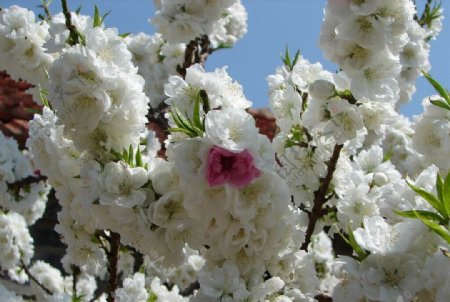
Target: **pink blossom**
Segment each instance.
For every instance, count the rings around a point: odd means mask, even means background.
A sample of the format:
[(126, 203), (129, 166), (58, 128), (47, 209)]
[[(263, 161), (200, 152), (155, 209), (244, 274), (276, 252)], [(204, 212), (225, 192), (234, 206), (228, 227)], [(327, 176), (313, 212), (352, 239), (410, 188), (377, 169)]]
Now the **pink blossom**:
[(230, 184), (233, 188), (241, 188), (251, 183), (253, 179), (261, 175), (261, 171), (253, 165), (253, 156), (246, 150), (238, 153), (234, 153), (214, 145), (209, 151), (206, 175), (207, 180), (209, 185), (212, 186), (222, 185), (226, 183)]

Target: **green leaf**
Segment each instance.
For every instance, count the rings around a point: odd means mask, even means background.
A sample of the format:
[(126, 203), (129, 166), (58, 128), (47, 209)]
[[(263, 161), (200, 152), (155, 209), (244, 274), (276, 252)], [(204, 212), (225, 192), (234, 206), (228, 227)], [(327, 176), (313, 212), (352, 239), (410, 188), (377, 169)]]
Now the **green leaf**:
[(174, 121), (177, 127), (172, 128), (168, 131), (177, 132), (182, 132), (186, 134), (191, 137), (203, 136), (204, 132), (204, 119), (202, 123), (200, 116), (200, 98), (198, 95), (195, 101), (193, 119), (192, 121), (179, 112), (175, 105), (172, 105), (173, 109), (170, 112)]
[(432, 104), (441, 108), (448, 110), (450, 110), (450, 105), (442, 100), (433, 100), (429, 99), (431, 104)]
[(96, 27), (100, 27), (101, 25), (101, 19), (97, 5), (94, 6), (94, 12), (93, 25), (94, 29)]
[(155, 293), (151, 292), (148, 299), (147, 298), (147, 302), (156, 302), (158, 299), (158, 297)]
[(415, 191), (417, 194), (423, 198), (434, 208), (446, 219), (449, 219), (449, 216), (445, 208), (443, 203), (442, 203), (432, 194), (419, 187), (415, 186), (407, 181), (407, 183), (411, 189)]
[(186, 129), (182, 128), (169, 128), (168, 130), (171, 132), (179, 132), (187, 134), (188, 136), (192, 136), (192, 132)]
[(447, 90), (441, 86), (441, 84), (436, 81), (436, 80), (432, 78), (430, 74), (429, 74), (424, 71), (422, 71), (422, 73), (428, 81), (435, 89), (439, 94), (440, 96), (444, 98), (447, 103), (450, 104), (450, 96)]
[(222, 43), (220, 44), (215, 48), (212, 50), (215, 51), (222, 49), (229, 49), (233, 48), (233, 45)]
[(133, 161), (134, 153), (133, 146), (130, 144), (128, 152), (128, 161), (127, 161), (130, 166), (133, 166)]
[(51, 110), (51, 106), (47, 98), (48, 92), (45, 90), (41, 88), (40, 84), (38, 84), (39, 92), (39, 97), (41, 101), (44, 106), (50, 108)]
[(282, 62), (287, 66), (290, 67), (291, 65), (291, 61), (289, 52), (288, 45), (286, 45), (284, 57), (283, 58), (283, 54), (280, 54)]
[[(187, 129), (191, 130), (191, 127), (189, 121), (183, 116), (182, 115), (174, 105), (174, 107), (173, 116), (175, 117), (174, 120), (178, 127)], [(175, 119), (176, 117), (176, 121)]]
[(98, 8), (97, 5), (95, 5), (94, 10), (94, 16), (93, 27), (99, 27), (103, 24), (105, 19), (111, 12), (112, 11), (109, 11), (102, 16), (100, 16), (100, 13)]
[(443, 203), (443, 195), (442, 190), (443, 182), (444, 182), (438, 171), (436, 178), (436, 188), (438, 196), (439, 201), (442, 203)]
[(292, 65), (292, 68), (295, 66), (298, 61), (298, 60), (300, 56), (300, 50), (298, 50), (295, 55), (294, 58)]
[(75, 11), (75, 12), (78, 16), (81, 12), (82, 8), (81, 4)]
[(202, 127), (202, 123), (200, 117), (200, 94), (201, 93), (197, 94), (196, 99), (195, 97), (193, 116), (193, 125), (198, 128), (200, 128)]
[(139, 145), (136, 153), (135, 162), (136, 160), (136, 166), (138, 167), (142, 167), (143, 165), (142, 159), (142, 155), (140, 149)]
[(280, 54), (281, 59), (285, 66), (288, 67), (289, 70), (292, 71), (300, 56), (300, 51), (297, 51), (292, 61), (289, 51), (288, 45), (286, 45), (286, 47), (284, 55), (283, 57), (283, 54)]
[(121, 154), (116, 151), (111, 149), (110, 152), (115, 158), (117, 160), (124, 160), (123, 156), (121, 155), (123, 154)]
[(388, 151), (384, 154), (383, 159), (383, 163), (389, 161), (390, 161), (390, 158), (391, 160), (393, 154), (393, 150), (392, 146), (391, 146)]
[(84, 297), (86, 296), (84, 295), (78, 296), (76, 293), (73, 297), (72, 295), (72, 301), (70, 302), (82, 302)]
[(122, 38), (125, 38), (131, 34), (129, 31), (128, 33), (120, 34), (118, 35)]
[(40, 114), (41, 112), (41, 110), (40, 109), (28, 108), (23, 109), (29, 114)]
[(450, 217), (450, 173), (447, 175), (442, 187), (442, 198), (445, 209), (446, 207), (447, 212), (449, 215)]
[(108, 12), (104, 14), (101, 18), (101, 24), (103, 24), (105, 19), (106, 19), (106, 18), (111, 12), (112, 11), (108, 11)]
[(129, 155), (127, 150), (125, 148), (122, 153), (122, 158), (124, 162), (128, 163)]
[(359, 246), (354, 237), (353, 232), (349, 225), (348, 230), (348, 238), (340, 232), (339, 233), (340, 235), (347, 244), (350, 245), (357, 255), (358, 256), (358, 260), (361, 261), (368, 257), (369, 255), (364, 249)]
[(450, 243), (450, 232), (442, 227), (442, 226), (433, 221), (430, 220), (422, 216), (421, 214), (416, 211), (416, 215), (418, 219), (419, 219), (433, 231), (443, 238), (449, 245)]
[(416, 213), (418, 213), (423, 217), (429, 220), (437, 222), (440, 224), (445, 224), (445, 219), (443, 218), (439, 215), (433, 212), (422, 210), (399, 211), (396, 210), (393, 211), (400, 216), (407, 218), (411, 218), (416, 219), (417, 217)]

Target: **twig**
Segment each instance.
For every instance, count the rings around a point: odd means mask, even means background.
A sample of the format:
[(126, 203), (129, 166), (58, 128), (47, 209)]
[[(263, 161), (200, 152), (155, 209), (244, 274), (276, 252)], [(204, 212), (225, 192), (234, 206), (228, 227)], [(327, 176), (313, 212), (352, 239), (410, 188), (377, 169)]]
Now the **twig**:
[(72, 23), (71, 18), (71, 14), (68, 8), (67, 1), (68, 0), (61, 0), (63, 12), (66, 21), (65, 23), (67, 28), (70, 32), (67, 42), (69, 45), (73, 46), (80, 43), (79, 39), (80, 35), (78, 31), (74, 25)]
[(12, 183), (8, 183), (8, 189), (15, 192), (18, 192), (22, 187), (43, 181), (47, 179), (45, 176), (29, 176), (25, 178)]
[(77, 294), (77, 290), (76, 286), (78, 282), (78, 277), (81, 272), (79, 267), (75, 265), (73, 265), (71, 266), (73, 278), (72, 283), (72, 289), (73, 297), (78, 297)]
[(40, 14), (37, 16), (43, 20), (50, 20), (52, 19), (52, 15), (50, 11), (49, 6), (52, 0), (41, 0), (42, 5), (38, 5), (38, 7), (42, 8), (44, 10), (45, 16), (44, 16)]
[(305, 239), (301, 247), (302, 250), (307, 250), (309, 244), (316, 225), (317, 221), (327, 213), (322, 210), (323, 205), (327, 202), (326, 196), (340, 155), (343, 145), (335, 145), (332, 156), (327, 163), (327, 175), (321, 180), (321, 184), (318, 190), (314, 194), (314, 203), (313, 208), (309, 216), (309, 220), (308, 225), (306, 232)]
[(320, 294), (313, 297), (319, 302), (331, 302), (333, 301), (332, 297), (328, 296), (324, 294)]
[(190, 284), (187, 288), (180, 292), (180, 295), (187, 297), (191, 296), (194, 292), (196, 290), (200, 288), (200, 285), (198, 281), (193, 282), (195, 283)]
[(111, 232), (110, 243), (110, 249), (107, 255), (108, 259), (108, 268), (109, 276), (108, 289), (108, 293), (107, 302), (115, 302), (115, 292), (118, 286), (118, 265), (120, 245), (120, 234)]
[(38, 281), (31, 273), (23, 261), (22, 259), (21, 261), (21, 265), (28, 277), (38, 285), (46, 294), (51, 295), (53, 294), (50, 290)]
[(210, 42), (209, 37), (205, 35), (200, 38), (197, 38), (189, 42), (186, 47), (185, 54), (185, 58), (183, 64), (177, 66), (177, 71), (184, 79), (186, 75), (186, 70), (191, 66), (197, 63), (204, 65), (207, 59), (208, 55), (212, 53), (213, 49), (210, 46)]
[[(207, 59), (208, 55), (214, 52), (210, 45), (210, 41), (208, 36), (204, 35), (189, 42), (186, 47), (185, 51), (184, 60), (182, 64), (177, 66), (177, 71), (184, 79), (186, 75), (186, 70), (191, 66), (198, 63), (204, 65)], [(165, 115), (168, 106), (163, 102), (156, 109), (151, 108), (148, 117), (150, 122), (155, 123), (166, 134), (169, 127), (167, 119), (166, 120)]]

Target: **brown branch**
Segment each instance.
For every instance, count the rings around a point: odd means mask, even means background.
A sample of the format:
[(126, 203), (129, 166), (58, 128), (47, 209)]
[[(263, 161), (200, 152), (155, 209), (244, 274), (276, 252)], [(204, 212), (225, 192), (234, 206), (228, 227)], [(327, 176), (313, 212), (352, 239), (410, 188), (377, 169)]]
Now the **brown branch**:
[(110, 245), (110, 249), (107, 255), (108, 261), (109, 282), (108, 283), (108, 293), (107, 302), (115, 302), (115, 292), (118, 286), (118, 278), (119, 280), (118, 271), (118, 265), (120, 245), (120, 234), (112, 232), (111, 231), (111, 235), (109, 239)]
[(50, 290), (38, 281), (31, 273), (23, 261), (22, 259), (21, 261), (21, 265), (28, 277), (38, 285), (46, 294), (51, 295), (53, 294)]
[(333, 301), (332, 297), (329, 296), (324, 294), (320, 294), (313, 297), (319, 302), (331, 302)]
[(180, 292), (181, 297), (182, 296), (187, 297), (191, 296), (194, 292), (200, 288), (200, 285), (198, 281), (195, 281), (195, 282), (191, 284), (185, 289)]
[(18, 192), (22, 187), (43, 181), (47, 179), (45, 176), (28, 176), (28, 177), (12, 183), (8, 183), (8, 189), (15, 192)]
[(326, 196), (332, 180), (333, 176), (343, 145), (335, 145), (332, 156), (327, 163), (327, 174), (325, 178), (321, 179), (321, 183), (318, 190), (314, 194), (314, 203), (313, 208), (309, 216), (309, 220), (306, 232), (305, 239), (301, 247), (302, 250), (307, 250), (309, 244), (316, 225), (317, 221), (326, 214), (322, 208), (327, 201)]
[(78, 276), (79, 276), (81, 272), (79, 267), (75, 265), (73, 265), (71, 266), (73, 279), (72, 282), (72, 289), (73, 297), (78, 297), (77, 292), (77, 288), (76, 288), (78, 281)]
[(185, 52), (185, 56), (183, 64), (177, 66), (177, 71), (184, 79), (186, 75), (186, 70), (191, 66), (197, 63), (202, 65), (206, 62), (208, 55), (214, 52), (210, 45), (209, 37), (205, 35), (200, 38), (197, 38), (191, 41), (187, 44)]

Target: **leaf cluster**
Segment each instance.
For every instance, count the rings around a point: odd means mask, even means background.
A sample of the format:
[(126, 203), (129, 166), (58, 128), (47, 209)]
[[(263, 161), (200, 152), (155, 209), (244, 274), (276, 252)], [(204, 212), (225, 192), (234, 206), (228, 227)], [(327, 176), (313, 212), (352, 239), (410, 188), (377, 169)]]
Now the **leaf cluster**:
[(442, 2), (438, 2), (434, 0), (427, 0), (427, 2), (425, 6), (425, 8), (420, 18), (416, 16), (416, 19), (420, 26), (426, 26), (429, 28), (431, 28), (433, 21), (441, 17), (442, 7)]
[(173, 108), (170, 113), (177, 127), (167, 129), (172, 133), (177, 132), (184, 133), (190, 137), (200, 137), (204, 135), (205, 129), (205, 118), (201, 116), (200, 111), (200, 106), (202, 103), (202, 108), (205, 114), (210, 110), (210, 106), (208, 96), (204, 90), (200, 90), (197, 94), (194, 101), (194, 105), (192, 119), (181, 113), (180, 112), (175, 105), (172, 105)]
[(446, 89), (437, 81), (429, 74), (424, 71), (422, 71), (422, 73), (428, 81), (434, 88), (443, 99), (437, 100), (431, 100), (430, 98), (430, 102), (434, 105), (450, 111), (450, 94), (448, 90)]
[(290, 148), (294, 146), (304, 146), (305, 143), (305, 137), (304, 139), (305, 133), (304, 129), (300, 125), (296, 125), (291, 128), (291, 129), (287, 139), (286, 138), (285, 144), (285, 148)]
[(93, 23), (93, 27), (99, 27), (103, 24), (105, 19), (111, 12), (112, 11), (109, 11), (102, 16), (101, 16), (98, 8), (97, 5), (95, 5), (94, 10), (94, 16)]
[(142, 167), (145, 169), (149, 168), (147, 163), (144, 164), (142, 158), (142, 154), (139, 147), (137, 149), (135, 153), (132, 145), (130, 145), (128, 150), (125, 149), (120, 153), (114, 150), (110, 151), (113, 156), (114, 156), (115, 160), (122, 161), (128, 164), (131, 168), (138, 167)]
[(281, 59), (284, 64), (289, 70), (291, 72), (298, 61), (298, 60), (300, 56), (300, 50), (296, 50), (298, 51), (296, 52), (293, 59), (291, 59), (288, 46), (286, 44), (286, 47), (284, 55), (280, 53)]
[(444, 239), (450, 245), (450, 231), (449, 227), (450, 221), (450, 172), (444, 180), (438, 173), (436, 177), (436, 184), (437, 196), (436, 196), (429, 192), (408, 182), (409, 187), (432, 206), (436, 212), (424, 210), (396, 211), (395, 212), (399, 215), (408, 218), (420, 219), (428, 228), (436, 233)]

